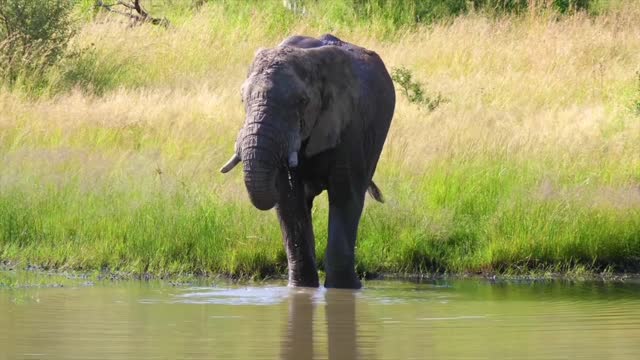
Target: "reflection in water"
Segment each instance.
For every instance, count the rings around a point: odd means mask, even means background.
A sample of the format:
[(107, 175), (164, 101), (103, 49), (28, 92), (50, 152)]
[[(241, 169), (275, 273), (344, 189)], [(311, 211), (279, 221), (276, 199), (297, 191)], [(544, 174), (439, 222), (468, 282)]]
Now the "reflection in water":
[(287, 328), (283, 341), (282, 358), (288, 360), (298, 359), (301, 360), (313, 359), (313, 315), (314, 305), (312, 299), (312, 293), (304, 290), (300, 291), (293, 290), (288, 299), (289, 304)]
[[(325, 312), (327, 324), (328, 346), (329, 360), (358, 359), (356, 313), (356, 292), (349, 290), (338, 290), (330, 289), (325, 292)], [(310, 290), (292, 290), (288, 300), (289, 307), (287, 327), (283, 341), (282, 360), (299, 360), (314, 359), (314, 336), (313, 332), (314, 316), (314, 303), (313, 299), (314, 293)]]
[(328, 290), (325, 297), (326, 301), (326, 314), (328, 329), (328, 341), (329, 359), (333, 360), (348, 359), (356, 359), (358, 354), (356, 341), (357, 337), (355, 292), (348, 290)]
[(279, 283), (262, 286), (221, 286), (181, 288), (139, 282), (109, 283), (92, 287), (74, 287), (35, 289), (0, 289), (0, 359), (112, 359), (116, 360), (173, 359), (332, 359), (505, 359), (533, 358), (540, 359), (607, 359), (636, 360), (640, 350), (640, 283), (629, 281), (623, 283), (517, 282), (452, 281), (445, 283), (368, 282), (366, 290), (356, 291), (313, 289), (290, 289)]

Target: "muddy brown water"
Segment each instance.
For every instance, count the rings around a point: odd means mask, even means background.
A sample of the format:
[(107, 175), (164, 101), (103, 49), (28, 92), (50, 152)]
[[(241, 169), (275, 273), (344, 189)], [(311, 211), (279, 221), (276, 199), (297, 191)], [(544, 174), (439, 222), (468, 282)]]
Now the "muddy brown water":
[(356, 291), (291, 289), (277, 283), (249, 286), (222, 284), (206, 286), (170, 286), (166, 283), (144, 282), (112, 282), (56, 288), (0, 288), (0, 359), (522, 359), (640, 359), (640, 282), (497, 281), (474, 280), (440, 281), (422, 283), (368, 281), (364, 290)]

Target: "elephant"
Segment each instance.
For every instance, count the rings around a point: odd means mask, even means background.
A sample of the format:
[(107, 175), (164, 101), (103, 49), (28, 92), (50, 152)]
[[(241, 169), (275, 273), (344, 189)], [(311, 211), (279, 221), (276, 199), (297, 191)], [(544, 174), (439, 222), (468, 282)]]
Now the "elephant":
[(219, 171), (226, 173), (242, 162), (245, 186), (251, 203), (259, 210), (276, 209), (287, 257), (289, 287), (319, 287), (319, 281), (315, 253), (315, 242), (311, 214), (314, 198), (327, 189), (329, 204), (329, 220), (328, 239), (324, 264), (326, 288), (361, 288), (361, 283), (355, 270), (355, 247), (358, 228), (367, 191), (377, 201), (383, 202), (382, 193), (372, 180), (393, 116), (395, 105), (395, 88), (382, 59), (374, 52), (341, 40), (329, 33), (318, 38), (295, 35), (287, 38), (275, 47), (257, 51), (241, 90), (246, 119), (236, 138), (234, 155)]

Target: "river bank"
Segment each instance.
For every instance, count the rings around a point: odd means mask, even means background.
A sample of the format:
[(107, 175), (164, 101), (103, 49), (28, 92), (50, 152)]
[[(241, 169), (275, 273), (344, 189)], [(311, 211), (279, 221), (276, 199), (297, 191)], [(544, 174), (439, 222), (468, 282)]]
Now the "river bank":
[[(160, 276), (149, 274), (137, 274), (120, 272), (98, 271), (87, 272), (51, 269), (43, 269), (36, 266), (19, 267), (14, 264), (2, 264), (0, 268), (0, 290), (39, 288), (60, 288), (89, 287), (101, 284), (138, 281), (143, 282), (152, 282), (164, 286), (178, 287), (209, 286), (262, 286), (266, 284), (284, 286), (288, 284), (285, 276), (278, 276), (262, 278), (252, 277), (236, 277), (221, 275), (185, 274), (176, 274)], [(640, 273), (601, 273), (583, 272), (554, 273), (550, 272), (532, 272), (526, 275), (476, 274), (465, 273), (457, 274), (379, 274), (371, 275), (363, 279), (364, 289), (368, 288), (366, 283), (375, 284), (381, 281), (418, 284), (424, 283), (466, 280), (494, 283), (512, 283), (517, 284), (547, 282), (576, 283), (601, 282), (640, 283)]]

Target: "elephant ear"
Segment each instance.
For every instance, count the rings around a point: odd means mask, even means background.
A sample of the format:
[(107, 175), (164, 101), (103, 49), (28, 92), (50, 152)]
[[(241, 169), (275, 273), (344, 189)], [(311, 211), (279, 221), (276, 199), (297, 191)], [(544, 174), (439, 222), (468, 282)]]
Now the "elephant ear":
[(317, 48), (305, 49), (305, 56), (315, 74), (311, 78), (317, 89), (313, 92), (319, 95), (319, 104), (316, 104), (318, 111), (315, 119), (306, 118), (311, 123), (305, 124), (309, 135), (305, 151), (305, 156), (309, 157), (336, 146), (340, 141), (341, 134), (354, 116), (357, 107), (359, 83), (354, 71), (351, 56), (347, 51), (337, 46), (325, 46)]

